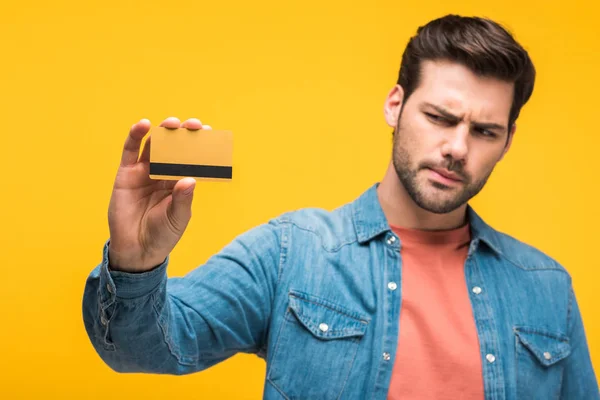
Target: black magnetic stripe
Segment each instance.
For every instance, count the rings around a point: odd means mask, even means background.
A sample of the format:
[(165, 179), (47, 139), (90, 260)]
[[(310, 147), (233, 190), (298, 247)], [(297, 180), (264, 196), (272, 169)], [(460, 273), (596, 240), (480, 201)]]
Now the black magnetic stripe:
[(232, 179), (232, 167), (228, 166), (197, 165), (165, 163), (154, 163), (150, 162), (150, 174), (157, 175), (183, 176), (192, 177), (221, 178), (228, 179)]

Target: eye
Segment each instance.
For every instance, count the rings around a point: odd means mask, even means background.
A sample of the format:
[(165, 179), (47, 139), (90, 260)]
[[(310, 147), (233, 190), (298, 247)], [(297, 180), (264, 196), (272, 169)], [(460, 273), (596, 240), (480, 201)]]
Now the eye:
[(487, 129), (480, 128), (476, 128), (475, 131), (482, 136), (486, 137), (493, 138), (497, 137), (497, 134)]
[(438, 115), (425, 112), (424, 114), (432, 121), (436, 123), (445, 125), (449, 125), (450, 123), (447, 119), (443, 117)]

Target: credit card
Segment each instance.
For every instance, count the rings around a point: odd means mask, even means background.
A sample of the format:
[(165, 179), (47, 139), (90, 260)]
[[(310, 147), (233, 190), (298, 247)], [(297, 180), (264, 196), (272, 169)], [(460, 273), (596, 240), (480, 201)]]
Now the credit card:
[(223, 180), (231, 180), (233, 171), (232, 165), (233, 151), (233, 135), (231, 131), (210, 129), (190, 130), (183, 128), (172, 129), (163, 127), (151, 127), (150, 132), (151, 141), (150, 146), (150, 170), (149, 174), (152, 179), (171, 180), (177, 180), (187, 177), (193, 177), (198, 179)]

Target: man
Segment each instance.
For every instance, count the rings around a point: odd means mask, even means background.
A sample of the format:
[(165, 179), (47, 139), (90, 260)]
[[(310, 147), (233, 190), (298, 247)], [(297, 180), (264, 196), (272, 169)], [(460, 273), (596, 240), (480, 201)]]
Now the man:
[[(526, 51), (499, 25), (487, 19), (447, 16), (421, 27), (404, 52), (398, 81), (387, 96), (384, 109), (386, 121), (394, 130), (393, 153), (385, 176), (356, 199), (332, 211), (310, 208), (289, 212), (244, 233), (185, 277), (166, 279), (167, 259), (189, 222), (195, 179), (186, 178), (174, 183), (148, 179), (148, 143), (138, 160), (140, 144), (150, 125), (145, 119), (133, 126), (126, 141), (109, 208), (110, 239), (105, 244), (102, 263), (89, 275), (83, 301), (84, 322), (91, 342), (104, 361), (115, 371), (184, 374), (204, 370), (240, 352), (255, 353), (267, 361), (264, 395), (265, 399), (600, 399), (581, 318), (569, 274), (561, 265), (541, 252), (489, 227), (467, 203), (483, 188), (493, 169), (511, 147), (517, 117), (533, 91), (535, 71)], [(180, 125), (189, 129), (208, 129), (193, 118)], [(169, 118), (161, 125), (179, 128), (179, 119)]]

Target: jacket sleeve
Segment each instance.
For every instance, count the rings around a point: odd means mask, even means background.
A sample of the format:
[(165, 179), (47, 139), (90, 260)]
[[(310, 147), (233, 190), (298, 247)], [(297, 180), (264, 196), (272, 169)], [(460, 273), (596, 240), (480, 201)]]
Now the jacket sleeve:
[(118, 372), (139, 372), (180, 375), (200, 371), (216, 364), (240, 352), (261, 354), (265, 343), (280, 261), (284, 251), (280, 238), (280, 225), (271, 220), (240, 235), (215, 255), (183, 277), (167, 278), (166, 270), (170, 257), (150, 272), (128, 273), (109, 270), (108, 262), (108, 246), (110, 239), (104, 245), (102, 262), (91, 273), (86, 281), (82, 304), (85, 329), (96, 352), (109, 367)]
[(571, 354), (565, 360), (566, 362), (564, 371), (562, 393), (561, 399), (566, 400), (577, 400), (581, 399), (592, 400), (596, 400), (600, 399), (599, 388), (589, 352), (585, 331), (577, 300), (571, 286), (569, 303), (570, 301), (568, 326), (569, 332), (569, 341), (571, 348)]

